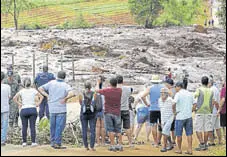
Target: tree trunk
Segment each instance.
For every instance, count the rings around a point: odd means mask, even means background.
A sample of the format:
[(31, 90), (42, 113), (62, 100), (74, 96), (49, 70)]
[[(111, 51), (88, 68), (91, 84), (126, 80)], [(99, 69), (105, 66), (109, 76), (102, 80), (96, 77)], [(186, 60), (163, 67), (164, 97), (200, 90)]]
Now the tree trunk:
[(14, 2), (14, 22), (16, 29), (17, 31), (18, 29), (18, 24), (17, 13), (16, 8), (17, 10), (16, 1), (17, 0), (12, 1)]

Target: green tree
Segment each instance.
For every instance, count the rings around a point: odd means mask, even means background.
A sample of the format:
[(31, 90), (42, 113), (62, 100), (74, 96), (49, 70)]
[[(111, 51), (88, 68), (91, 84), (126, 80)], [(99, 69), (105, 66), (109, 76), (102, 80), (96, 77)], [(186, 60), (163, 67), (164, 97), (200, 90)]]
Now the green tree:
[(225, 30), (226, 28), (226, 0), (217, 0), (220, 2), (220, 6), (219, 9), (218, 14), (217, 14), (219, 19), (219, 23), (224, 27)]
[(18, 23), (19, 17), (21, 11), (28, 10), (28, 9), (33, 7), (34, 5), (31, 1), (27, 0), (1, 0), (1, 12), (2, 14), (7, 13), (12, 15), (14, 19), (14, 24), (17, 31), (18, 27)]
[(161, 5), (161, 1), (159, 0), (128, 0), (131, 12), (135, 17), (136, 21), (140, 24), (145, 25), (146, 28), (150, 28), (153, 27), (153, 24), (155, 20), (159, 15), (159, 14), (162, 9)]
[(162, 3), (163, 8), (162, 12), (155, 22), (156, 25), (164, 26), (179, 25), (177, 26), (190, 25), (194, 21), (198, 14), (199, 16), (202, 11), (203, 11), (201, 6), (202, 4), (201, 0), (163, 0)]

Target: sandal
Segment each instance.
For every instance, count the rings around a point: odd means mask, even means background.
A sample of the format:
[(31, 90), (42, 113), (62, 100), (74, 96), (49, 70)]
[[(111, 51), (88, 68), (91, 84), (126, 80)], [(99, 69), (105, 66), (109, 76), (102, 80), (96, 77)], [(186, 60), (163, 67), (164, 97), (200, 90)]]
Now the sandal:
[(175, 151), (176, 154), (182, 154), (182, 151)]

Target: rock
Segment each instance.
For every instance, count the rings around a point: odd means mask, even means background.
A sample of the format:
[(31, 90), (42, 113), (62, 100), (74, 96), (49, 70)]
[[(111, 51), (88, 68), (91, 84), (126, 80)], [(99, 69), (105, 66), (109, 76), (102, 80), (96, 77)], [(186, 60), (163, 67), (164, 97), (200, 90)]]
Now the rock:
[(193, 27), (194, 28), (193, 32), (204, 33), (208, 34), (206, 33), (208, 33), (207, 28), (204, 27), (204, 26), (196, 24), (194, 24)]

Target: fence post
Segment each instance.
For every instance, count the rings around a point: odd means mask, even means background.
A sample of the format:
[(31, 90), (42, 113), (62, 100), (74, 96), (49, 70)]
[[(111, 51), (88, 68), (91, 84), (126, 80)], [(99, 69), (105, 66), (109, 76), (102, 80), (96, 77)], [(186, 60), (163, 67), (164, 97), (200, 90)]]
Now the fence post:
[(73, 68), (75, 68), (74, 63), (74, 52), (72, 52), (72, 69), (73, 81), (75, 81), (75, 74), (74, 73), (75, 69)]
[(33, 80), (35, 80), (35, 52), (33, 52)]
[(63, 52), (61, 52), (61, 71), (63, 71)]
[(48, 52), (46, 55), (46, 64), (48, 67)]
[(15, 65), (14, 58), (14, 52), (12, 55), (12, 66), (14, 69), (14, 63)]

